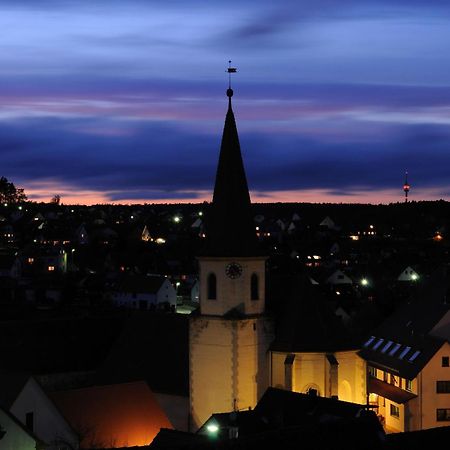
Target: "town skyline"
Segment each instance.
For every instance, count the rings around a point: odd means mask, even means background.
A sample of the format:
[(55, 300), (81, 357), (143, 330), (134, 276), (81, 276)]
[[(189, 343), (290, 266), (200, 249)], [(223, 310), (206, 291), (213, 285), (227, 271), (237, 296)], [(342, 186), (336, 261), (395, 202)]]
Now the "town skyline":
[(239, 71), (232, 84), (235, 91), (233, 102), (253, 202), (313, 202), (386, 203), (402, 201), (405, 170), (409, 171), (410, 200), (449, 200), (450, 186), (446, 166), (450, 162), (449, 89), (450, 63), (445, 45), (449, 37), (450, 7), (440, 3), (349, 1), (337, 8), (329, 1), (284, 2), (279, 7), (264, 1), (255, 9), (251, 2), (218, 2), (207, 7), (200, 2), (152, 5), (136, 0), (125, 3), (97, 1), (94, 6), (81, 1), (57, 2), (51, 0), (35, 5), (29, 1), (2, 2), (0, 20), (4, 35), (0, 56), (3, 62), (0, 72), (0, 94), (3, 106), (0, 115), (1, 174), (25, 190), (30, 200), (49, 201), (57, 193), (64, 204), (210, 202), (226, 105), (227, 63), (230, 58)]

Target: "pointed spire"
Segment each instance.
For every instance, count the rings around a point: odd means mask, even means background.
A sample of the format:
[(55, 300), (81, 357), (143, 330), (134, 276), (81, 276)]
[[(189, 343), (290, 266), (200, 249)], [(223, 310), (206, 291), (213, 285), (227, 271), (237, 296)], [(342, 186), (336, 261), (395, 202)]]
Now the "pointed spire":
[(233, 91), (230, 86), (227, 91), (228, 100), (228, 106), (223, 133), (212, 203), (209, 216), (209, 223), (206, 231), (207, 239), (207, 254), (214, 256), (254, 256), (258, 255), (256, 233), (252, 215), (250, 197), (241, 152), (237, 129), (231, 101)]

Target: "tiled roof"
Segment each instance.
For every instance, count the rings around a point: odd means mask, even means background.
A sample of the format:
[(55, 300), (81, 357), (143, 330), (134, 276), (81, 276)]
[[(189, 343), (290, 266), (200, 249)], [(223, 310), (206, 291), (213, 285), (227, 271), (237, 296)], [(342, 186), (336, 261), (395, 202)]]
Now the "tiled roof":
[(50, 394), (54, 402), (74, 428), (85, 432), (81, 444), (82, 448), (119, 446), (148, 445), (162, 428), (170, 428), (171, 424), (147, 384), (141, 380), (136, 382), (99, 386), (55, 392)]

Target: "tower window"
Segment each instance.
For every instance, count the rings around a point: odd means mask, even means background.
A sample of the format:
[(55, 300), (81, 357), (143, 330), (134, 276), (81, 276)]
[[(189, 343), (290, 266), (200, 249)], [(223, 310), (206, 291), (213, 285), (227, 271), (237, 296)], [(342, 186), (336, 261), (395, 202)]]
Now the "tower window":
[(217, 298), (217, 283), (216, 276), (213, 272), (208, 275), (207, 282), (207, 298), (211, 300), (216, 300)]
[(259, 300), (259, 282), (258, 277), (256, 274), (252, 274), (251, 279), (251, 300)]

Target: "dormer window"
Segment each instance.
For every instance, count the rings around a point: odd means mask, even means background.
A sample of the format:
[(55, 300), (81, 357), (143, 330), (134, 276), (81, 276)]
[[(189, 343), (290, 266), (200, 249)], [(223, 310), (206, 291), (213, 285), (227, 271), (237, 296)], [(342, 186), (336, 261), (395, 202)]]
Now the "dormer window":
[(213, 272), (208, 275), (207, 282), (207, 298), (210, 300), (216, 300), (217, 298), (217, 281), (216, 276)]
[(252, 274), (251, 279), (251, 300), (259, 300), (259, 282), (258, 275), (256, 274)]

